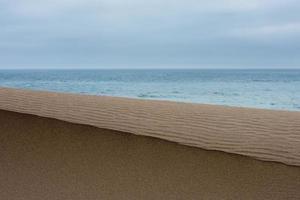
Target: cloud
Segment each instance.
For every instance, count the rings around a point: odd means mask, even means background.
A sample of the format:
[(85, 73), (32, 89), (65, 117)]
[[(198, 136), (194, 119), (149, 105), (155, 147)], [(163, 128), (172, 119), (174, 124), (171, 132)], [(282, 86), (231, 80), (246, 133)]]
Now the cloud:
[(156, 14), (162, 12), (181, 12), (187, 10), (198, 12), (213, 12), (228, 11), (239, 12), (261, 9), (266, 9), (274, 7), (277, 7), (288, 4), (296, 0), (288, 0), (284, 1), (278, 0), (215, 0), (208, 1), (204, 0), (187, 0), (183, 1), (165, 0), (154, 0), (150, 1), (132, 0), (42, 0), (44, 1), (36, 0), (2, 0), (2, 4), (6, 6), (11, 12), (17, 15), (30, 16), (47, 16), (61, 13), (75, 9), (75, 10), (87, 8), (93, 11), (107, 11), (121, 14), (130, 12), (131, 13), (137, 13), (141, 14), (150, 13)]
[(288, 22), (290, 23), (282, 24), (269, 25), (254, 27), (244, 27), (232, 30), (229, 34), (233, 36), (239, 37), (242, 38), (265, 39), (269, 39), (280, 38), (284, 39), (295, 36), (298, 37), (300, 33), (300, 22)]
[[(300, 4), (295, 0), (213, 0), (209, 1), (195, 0), (176, 1), (172, 0), (155, 0), (149, 1), (133, 0), (0, 0), (0, 66), (30, 65), (44, 66), (63, 65), (74, 65), (83, 66), (87, 65), (102, 66), (137, 65), (157, 66), (166, 65), (170, 66), (181, 65), (208, 66), (219, 65), (229, 66), (236, 65), (244, 66), (255, 65), (275, 65), (279, 63), (289, 65), (300, 65), (300, 60), (294, 57), (300, 53), (299, 25), (300, 21)], [(260, 55), (265, 51), (269, 52), (263, 56)]]

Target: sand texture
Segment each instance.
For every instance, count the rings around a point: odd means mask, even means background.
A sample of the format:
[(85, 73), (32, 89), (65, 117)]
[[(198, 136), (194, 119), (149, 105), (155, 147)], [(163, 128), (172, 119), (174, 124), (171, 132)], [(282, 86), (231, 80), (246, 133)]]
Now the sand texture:
[(47, 92), (2, 88), (0, 90), (0, 109), (30, 114), (63, 120), (69, 122), (91, 125), (96, 127), (159, 138), (183, 144), (210, 150), (216, 150), (254, 157), (263, 160), (281, 162), (290, 165), (295, 165), (300, 166), (300, 112), (277, 111), (258, 109), (235, 108), (229, 107), (162, 101), (154, 101), (112, 97), (105, 97)]
[(296, 200), (300, 199), (300, 167), (286, 165), (274, 162), (264, 162), (243, 156), (215, 151), (209, 151), (198, 148), (181, 145), (172, 142), (115, 131), (102, 129), (84, 125), (74, 124), (57, 120), (0, 110), (0, 199), (7, 200), (93, 200), (97, 199), (112, 200), (122, 199), (135, 200), (172, 199), (193, 200), (198, 199), (221, 200)]

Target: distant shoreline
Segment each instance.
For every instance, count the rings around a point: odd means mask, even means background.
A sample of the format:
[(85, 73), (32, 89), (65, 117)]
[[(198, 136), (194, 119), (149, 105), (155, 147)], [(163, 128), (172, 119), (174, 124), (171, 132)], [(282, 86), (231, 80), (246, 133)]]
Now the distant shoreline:
[(191, 103), (231, 106), (238, 107), (278, 110), (300, 111), (300, 70), (197, 70), (183, 70), (185, 69), (171, 70), (156, 69), (148, 70), (144, 69), (134, 70), (105, 70), (0, 70), (0, 87), (4, 87), (35, 90), (95, 95), (100, 96), (112, 96), (156, 100), (162, 100)]
[(150, 101), (166, 102), (183, 104), (190, 104), (204, 106), (212, 106), (228, 108), (237, 109), (249, 109), (270, 111), (287, 112), (293, 112), (300, 113), (300, 110), (279, 109), (269, 108), (250, 107), (244, 106), (223, 105), (222, 104), (202, 103), (187, 101), (182, 101), (166, 99), (154, 99), (148, 98), (134, 97), (122, 96), (114, 95), (116, 96), (102, 94), (100, 95), (91, 94), (82, 92), (81, 93), (75, 92), (69, 92), (55, 91), (38, 89), (24, 88), (6, 87), (0, 86), (0, 88), (18, 90), (32, 91), (37, 92), (44, 92), (51, 93), (66, 94), (75, 95), (86, 96), (110, 98), (129, 99), (129, 100)]

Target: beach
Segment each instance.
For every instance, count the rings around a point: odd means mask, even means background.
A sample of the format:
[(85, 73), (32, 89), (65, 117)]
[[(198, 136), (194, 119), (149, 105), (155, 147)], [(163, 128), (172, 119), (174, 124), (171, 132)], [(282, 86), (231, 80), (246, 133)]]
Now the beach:
[(0, 200), (199, 200), (300, 200), (300, 1), (227, 1), (223, 0), (209, 1), (173, 1), (71, 0), (18, 1), (0, 0), (1, 19), (0, 50)]
[(41, 199), (45, 200), (50, 199), (175, 199), (270, 199), (299, 199), (300, 193), (300, 168), (273, 162), (258, 161), (249, 157), (215, 151), (209, 151), (198, 148), (190, 147), (158, 139), (76, 124), (69, 123), (58, 120), (5, 111), (0, 111), (0, 158), (1, 162), (0, 169), (0, 193), (1, 199)]
[(261, 160), (274, 161), (292, 165), (300, 166), (300, 112), (267, 110), (265, 109), (253, 109), (211, 105), (186, 103), (165, 101), (155, 101), (103, 96), (86, 95), (82, 95), (67, 93), (62, 93), (5, 88), (0, 88), (0, 109), (52, 118), (74, 123), (89, 125), (102, 128), (158, 138), (182, 144), (210, 150), (216, 150), (254, 157)]
[(1, 161), (0, 172), (0, 196), (4, 199), (161, 199), (242, 199), (300, 199), (300, 112), (244, 108), (163, 101), (156, 101), (114, 97), (86, 95), (6, 88), (0, 88), (0, 157)]

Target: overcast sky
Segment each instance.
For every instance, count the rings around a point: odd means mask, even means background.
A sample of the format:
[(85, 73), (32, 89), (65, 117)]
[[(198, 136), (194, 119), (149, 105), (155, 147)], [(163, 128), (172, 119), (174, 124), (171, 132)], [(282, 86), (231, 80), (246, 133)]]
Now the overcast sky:
[(270, 68), (300, 68), (300, 0), (295, 0), (0, 0), (0, 68), (153, 68)]

